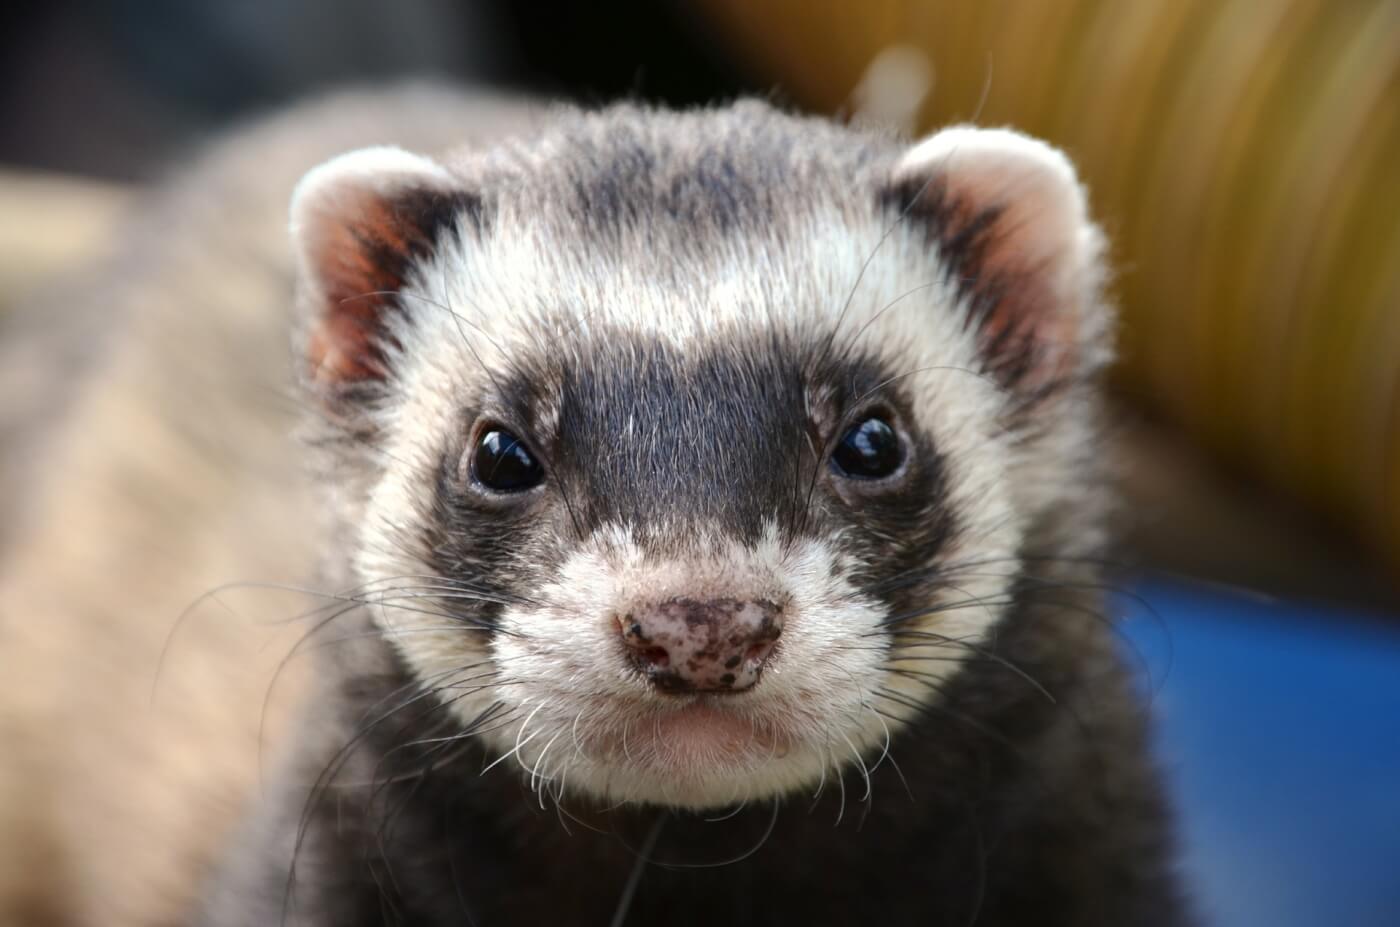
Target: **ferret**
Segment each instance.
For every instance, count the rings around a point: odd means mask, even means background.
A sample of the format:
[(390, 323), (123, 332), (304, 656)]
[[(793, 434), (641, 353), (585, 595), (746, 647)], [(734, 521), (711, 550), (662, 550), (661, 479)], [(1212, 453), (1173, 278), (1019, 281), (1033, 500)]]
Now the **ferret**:
[[(1113, 353), (1105, 244), (1071, 164), (1060, 151), (1012, 130), (953, 126), (916, 142), (744, 101), (681, 113), (626, 103), (592, 110), (496, 101), (422, 88), (348, 96), (294, 112), (212, 149), (157, 205), (114, 276), (63, 311), (118, 313), (111, 342), (48, 444), (50, 458), (0, 580), (0, 612), (17, 658), (7, 738), (25, 745), (14, 829), (42, 842), (43, 857), (11, 851), (33, 877), (11, 904), (58, 923), (248, 925), (831, 924), (1182, 925), (1189, 919), (1174, 868), (1170, 813), (1151, 758), (1147, 716), (1118, 654), (1100, 569), (1108, 542), (1097, 379)], [(291, 708), (264, 710), (291, 667)], [(290, 240), (277, 228), (290, 192)]]

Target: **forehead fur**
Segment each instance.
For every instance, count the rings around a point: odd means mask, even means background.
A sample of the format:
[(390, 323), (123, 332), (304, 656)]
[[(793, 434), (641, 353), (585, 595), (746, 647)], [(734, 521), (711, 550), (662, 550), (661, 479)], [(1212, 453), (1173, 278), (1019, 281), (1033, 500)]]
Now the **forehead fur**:
[[(975, 343), (951, 309), (959, 296), (921, 232), (900, 222), (878, 194), (888, 183), (904, 146), (883, 135), (858, 133), (822, 121), (783, 114), (751, 101), (727, 108), (675, 114), (625, 106), (591, 114), (567, 112), (539, 136), (523, 137), (483, 152), (459, 152), (444, 161), (465, 188), (481, 198), (488, 220), (466, 234), (444, 237), (437, 252), (419, 266), (406, 299), (423, 304), (404, 323), (433, 332), (426, 340), (398, 331), (399, 341), (469, 340), (475, 367), (503, 366), (540, 345), (559, 355), (580, 348), (596, 333), (620, 329), (689, 347), (696, 340), (724, 342), (776, 330), (800, 343), (831, 338), (839, 349), (864, 341), (897, 368), (911, 368), (930, 359), (918, 346), (940, 341), (943, 361), (968, 366), (974, 361)], [(422, 354), (404, 351), (417, 364)]]
[(788, 115), (752, 100), (724, 108), (675, 113), (624, 105), (593, 113), (563, 111), (540, 136), (519, 138), (479, 156), (465, 153), (447, 163), (481, 188), (499, 192), (507, 224), (513, 216), (556, 236), (586, 236), (600, 255), (627, 260), (637, 239), (678, 247), (695, 258), (727, 256), (726, 235), (784, 237), (808, 210), (822, 212), (860, 198), (854, 188), (888, 172), (903, 147), (888, 137), (849, 131), (824, 120)]
[[(421, 285), (449, 299), (456, 310), (509, 318), (484, 322), (494, 329), (520, 329), (531, 316), (574, 316), (579, 326), (616, 321), (633, 331), (652, 329), (677, 340), (733, 322), (753, 323), (776, 317), (788, 322), (834, 318), (860, 267), (890, 224), (873, 192), (888, 177), (901, 149), (892, 139), (850, 132), (822, 121), (788, 116), (754, 102), (725, 109), (676, 114), (621, 107), (594, 114), (569, 113), (542, 136), (521, 138), (483, 153), (461, 152), (446, 161), (467, 189), (480, 192), (492, 217), (487, 233), (462, 241), (448, 240), (436, 259), (422, 267)], [(920, 247), (925, 278), (929, 277), (928, 249)]]

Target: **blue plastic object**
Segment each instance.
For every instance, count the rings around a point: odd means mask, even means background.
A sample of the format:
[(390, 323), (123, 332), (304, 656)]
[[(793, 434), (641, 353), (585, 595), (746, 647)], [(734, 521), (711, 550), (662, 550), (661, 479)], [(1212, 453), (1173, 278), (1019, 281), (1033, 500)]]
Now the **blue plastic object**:
[(1220, 927), (1396, 927), (1400, 924), (1400, 622), (1149, 578), (1133, 586), (1142, 601), (1128, 601), (1123, 643), (1140, 668), (1157, 716), (1159, 752), (1180, 808), (1185, 874), (1206, 925)]

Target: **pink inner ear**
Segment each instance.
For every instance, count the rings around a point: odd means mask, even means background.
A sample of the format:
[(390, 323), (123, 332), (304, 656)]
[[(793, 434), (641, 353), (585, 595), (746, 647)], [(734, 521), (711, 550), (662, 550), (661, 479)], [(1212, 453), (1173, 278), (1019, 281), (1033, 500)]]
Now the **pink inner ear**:
[(373, 322), (367, 319), (351, 317), (347, 314), (326, 318), (311, 331), (306, 348), (308, 361), (314, 382), (324, 386), (344, 385), (360, 381), (385, 379), (387, 372), (378, 350), (373, 347)]
[(898, 185), (907, 203), (914, 198), (909, 220), (922, 220), (969, 305), (972, 322), (977, 326), (979, 342), (990, 369), (1006, 386), (1035, 392), (1069, 373), (1075, 354), (1075, 308), (1064, 281), (1065, 262), (1073, 260), (1056, 237), (1061, 228), (1046, 230), (1044, 223), (1060, 223), (1064, 217), (1042, 213), (1045, 202), (1032, 191), (998, 186), (996, 176), (981, 175), (972, 165), (961, 164), (926, 185), (911, 178)]
[(407, 244), (389, 203), (370, 191), (358, 191), (349, 202), (341, 201), (335, 214), (319, 216), (316, 231), (309, 242), (308, 255), (321, 303), (307, 340), (307, 360), (316, 383), (332, 386), (383, 378), (388, 374), (380, 341), (384, 328), (384, 313), (396, 304), (393, 295), (403, 284), (402, 273), (407, 257)]
[(410, 189), (386, 196), (374, 190), (343, 191), (331, 211), (317, 215), (314, 228), (305, 230), (306, 256), (319, 302), (305, 348), (313, 381), (328, 388), (387, 378), (389, 371), (384, 348), (393, 346), (386, 315), (404, 310), (397, 295), (404, 285), (412, 263), (431, 252), (436, 234), (452, 220), (459, 198), (436, 190)]
[(1035, 221), (1014, 205), (1001, 211), (988, 234), (987, 246), (976, 274), (987, 289), (986, 308), (980, 318), (979, 338), (982, 349), (1004, 380), (1034, 391), (1068, 373), (1073, 347), (1073, 319), (1054, 278), (1056, 268), (1051, 259), (1027, 249), (1019, 224)]

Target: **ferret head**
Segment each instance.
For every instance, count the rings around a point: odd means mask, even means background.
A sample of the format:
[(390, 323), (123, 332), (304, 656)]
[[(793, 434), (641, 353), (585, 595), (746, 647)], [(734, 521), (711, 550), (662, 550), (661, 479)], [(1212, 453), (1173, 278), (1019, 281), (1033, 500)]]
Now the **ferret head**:
[(940, 692), (1006, 614), (1020, 566), (1030, 552), (1081, 553), (1098, 542), (1091, 380), (1108, 355), (1108, 313), (1100, 298), (1101, 242), (1070, 164), (1058, 151), (1011, 131), (949, 128), (913, 146), (748, 104), (682, 115), (631, 108), (561, 114), (540, 134), (436, 160), (389, 147), (349, 153), (312, 171), (297, 189), (291, 211), (299, 258), (304, 386), (321, 419), (347, 573), (383, 633), (443, 714), (544, 788), (597, 799), (705, 808), (813, 789), (847, 765), (876, 761)]

